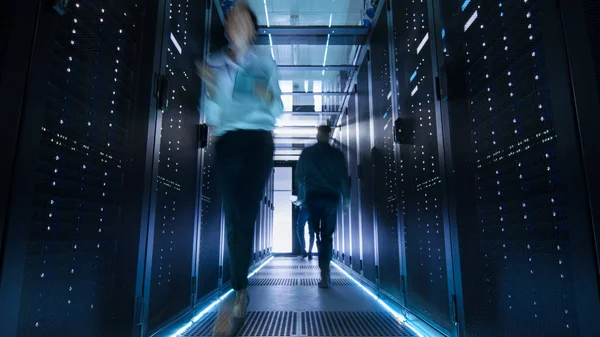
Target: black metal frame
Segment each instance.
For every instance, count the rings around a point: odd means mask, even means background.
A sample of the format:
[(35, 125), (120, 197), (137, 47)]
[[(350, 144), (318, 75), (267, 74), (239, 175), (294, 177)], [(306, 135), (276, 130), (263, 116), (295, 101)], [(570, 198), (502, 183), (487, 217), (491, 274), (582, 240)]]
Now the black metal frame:
[(256, 40), (256, 44), (261, 45), (291, 45), (295, 44), (306, 45), (324, 45), (328, 43), (330, 45), (361, 45), (365, 43), (369, 29), (368, 27), (356, 26), (357, 27), (347, 26), (334, 26), (330, 27), (322, 26), (312, 26), (282, 27), (273, 26), (269, 27), (263, 27), (259, 28)]
[(600, 162), (599, 158), (600, 140), (597, 135), (597, 129), (600, 124), (600, 118), (597, 113), (600, 109), (600, 100), (598, 96), (600, 84), (594, 76), (593, 67), (600, 67), (592, 57), (591, 42), (588, 29), (591, 24), (585, 18), (585, 10), (581, 0), (571, 1), (559, 0), (558, 5), (560, 9), (566, 51), (569, 65), (571, 90), (574, 100), (574, 106), (577, 116), (577, 124), (580, 141), (579, 146), (583, 154), (585, 178), (592, 224), (595, 237), (597, 272), (600, 276), (600, 174)]

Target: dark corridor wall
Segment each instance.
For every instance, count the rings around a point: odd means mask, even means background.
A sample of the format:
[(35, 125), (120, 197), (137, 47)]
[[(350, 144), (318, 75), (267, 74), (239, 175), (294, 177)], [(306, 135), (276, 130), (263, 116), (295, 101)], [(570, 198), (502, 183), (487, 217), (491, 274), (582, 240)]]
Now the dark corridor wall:
[(589, 38), (595, 39), (597, 1), (521, 1), (456, 0), (440, 1), (384, 2), (367, 45), (368, 52), (355, 77), (356, 91), (348, 97), (347, 113), (341, 117), (336, 140), (348, 156), (353, 198), (348, 214), (340, 212), (335, 250), (337, 258), (378, 291), (446, 335), (460, 336), (597, 336), (600, 332), (597, 324), (600, 301), (598, 290), (597, 225), (592, 220), (598, 185), (593, 169), (597, 164), (589, 123), (598, 126), (596, 66)]
[[(27, 0), (0, 5), (3, 31), (0, 35), (1, 100), (6, 103), (0, 131), (3, 140), (0, 188), (0, 304), (0, 336), (146, 336), (170, 331), (176, 319), (187, 323), (198, 312), (198, 306), (227, 290), (229, 274), (220, 197), (214, 181), (214, 138), (209, 134), (207, 147), (200, 149), (202, 112), (200, 81), (196, 75), (194, 60), (203, 58), (213, 46), (223, 46), (222, 19), (213, 1), (124, 1), (102, 0), (60, 1), (67, 7), (53, 6), (51, 1)], [(269, 233), (272, 227), (272, 178), (264, 193), (256, 233), (255, 262), (261, 262), (270, 255)], [(11, 16), (20, 20), (3, 20)]]

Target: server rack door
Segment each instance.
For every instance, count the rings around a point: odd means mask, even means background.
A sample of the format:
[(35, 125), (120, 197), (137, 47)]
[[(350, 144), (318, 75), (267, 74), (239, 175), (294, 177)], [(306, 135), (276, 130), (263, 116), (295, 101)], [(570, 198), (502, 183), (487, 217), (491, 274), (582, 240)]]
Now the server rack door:
[(0, 127), (0, 140), (2, 144), (0, 148), (0, 191), (0, 260), (2, 253), (3, 238), (9, 202), (10, 189), (18, 138), (19, 124), (21, 117), (22, 104), (27, 80), (27, 73), (31, 52), (31, 42), (34, 37), (39, 5), (36, 1), (22, 1), (18, 2), (3, 1), (0, 6), (0, 99), (3, 103), (3, 110), (11, 113), (4, 113)]
[[(218, 288), (220, 279), (224, 276), (221, 272), (225, 262), (221, 258), (230, 256), (226, 251), (227, 247), (222, 229), (222, 222), (227, 220), (222, 218), (222, 199), (216, 184), (216, 174), (214, 170), (215, 160), (215, 148), (217, 137), (213, 135), (213, 130), (209, 128), (208, 144), (206, 148), (202, 150), (202, 178), (200, 228), (200, 242), (198, 256), (198, 280), (197, 299), (200, 300)], [(226, 43), (224, 36), (224, 30), (218, 10), (213, 1), (207, 1), (210, 8), (210, 24), (209, 53), (217, 51)], [(202, 104), (200, 110), (201, 118), (204, 118)], [(224, 268), (226, 273), (229, 268)]]
[[(344, 126), (344, 145), (343, 150), (348, 168), (349, 175), (348, 179), (352, 182), (351, 176), (352, 168), (350, 161), (350, 157), (352, 152), (356, 153), (355, 148), (352, 144), (350, 139), (350, 135), (355, 128), (354, 125), (349, 124), (349, 115), (347, 108), (342, 117), (342, 122)], [(351, 208), (344, 212), (343, 243), (344, 250), (343, 251), (342, 261), (345, 265), (350, 266), (350, 256), (352, 255), (351, 244), (352, 236), (351, 238), (352, 215)], [(351, 200), (356, 199), (356, 195), (351, 195)]]
[(147, 282), (150, 286), (148, 329), (151, 333), (180, 313), (190, 309), (194, 302), (192, 294), (195, 290), (190, 286), (192, 278), (196, 223), (196, 204), (198, 169), (197, 126), (200, 122), (197, 108), (201, 84), (190, 61), (194, 53), (203, 52), (187, 44), (188, 38), (203, 40), (205, 34), (188, 36), (188, 32), (194, 32), (196, 27), (204, 28), (204, 15), (194, 16), (194, 20), (187, 20), (192, 13), (203, 13), (206, 7), (203, 1), (198, 1), (191, 4), (182, 0), (172, 0), (170, 6), (179, 9), (170, 13), (167, 41), (166, 74), (170, 84), (169, 99), (169, 107), (162, 112), (163, 120), (160, 138), (157, 145), (160, 149), (158, 161), (159, 166), (156, 211), (156, 224), (152, 242), (151, 277)]
[(450, 161), (458, 189), (451, 192), (456, 201), (455, 228), (461, 254), (455, 257), (460, 263), (463, 296), (460, 303), (461, 326), (465, 336), (493, 335), (562, 336), (596, 336), (600, 334), (597, 322), (598, 304), (598, 283), (587, 197), (582, 179), (582, 160), (576, 132), (574, 110), (559, 13), (556, 1), (525, 1), (509, 0), (492, 6), (490, 1), (443, 1), (440, 5), (445, 32), (445, 51), (441, 66), (446, 70), (448, 85), (441, 87), (448, 97), (445, 114), (448, 127), (447, 138), (451, 143)]
[(438, 125), (435, 102), (435, 85), (433, 74), (431, 34), (433, 30), (429, 17), (429, 2), (413, 2), (402, 6), (392, 4), (394, 20), (395, 54), (398, 88), (398, 120), (403, 126), (402, 133), (407, 135), (401, 137), (399, 173), (402, 211), (401, 215), (404, 252), (404, 271), (406, 282), (406, 306), (442, 331), (449, 333), (452, 323), (449, 302), (446, 244), (444, 223), (443, 204), (446, 193), (442, 182), (443, 176), (440, 166), (440, 156), (438, 144), (443, 139), (438, 133)]
[(360, 124), (359, 125), (357, 104), (358, 98), (358, 94), (353, 94), (349, 101), (348, 110), (348, 125), (350, 126), (349, 133), (350, 140), (349, 144), (350, 148), (349, 155), (349, 170), (351, 178), (351, 197), (350, 210), (351, 224), (350, 237), (351, 247), (349, 260), (348, 262), (356, 273), (361, 273), (361, 256), (360, 207), (359, 173), (358, 158), (358, 139)]
[[(343, 240), (344, 225), (344, 219), (343, 215), (344, 211), (341, 207), (338, 207), (337, 216), (337, 222), (334, 235), (334, 258), (340, 260), (343, 255), (343, 248), (342, 244)], [(344, 145), (343, 141), (344, 135), (344, 129), (340, 125), (339, 130), (338, 138), (334, 138), (334, 141), (340, 151), (343, 151)]]
[(160, 72), (160, 39), (155, 39), (162, 28), (161, 14), (164, 10), (164, 2), (148, 2), (135, 6), (131, 3), (87, 1), (71, 5), (62, 16), (45, 2), (37, 2), (39, 10), (36, 22), (29, 22), (36, 30), (36, 41), (29, 41), (33, 54), (25, 59), (30, 60), (24, 108), (21, 112), (20, 132), (9, 206), (0, 287), (2, 302), (0, 336), (49, 336), (111, 336), (138, 335), (134, 316), (136, 297), (141, 295), (140, 268), (145, 249), (145, 237), (149, 219), (155, 130), (160, 124), (153, 92), (153, 75)]
[(392, 99), (389, 34), (389, 23), (387, 10), (383, 10), (374, 28), (371, 43), (371, 49), (378, 52), (372, 54), (372, 85), (373, 107), (374, 143), (372, 151), (373, 168), (374, 204), (377, 226), (379, 265), (385, 267), (379, 269), (380, 288), (397, 299), (401, 299), (402, 293), (400, 274), (400, 257), (398, 237), (398, 190), (394, 138), (394, 112), (392, 108)]
[(371, 135), (370, 92), (369, 87), (370, 75), (369, 65), (370, 61), (368, 56), (364, 61), (360, 68), (358, 76), (358, 122), (359, 126), (358, 141), (359, 159), (360, 157), (359, 170), (360, 200), (361, 237), (362, 253), (361, 259), (363, 275), (372, 282), (376, 282), (377, 279), (375, 261), (375, 247), (374, 228), (373, 205), (373, 176), (371, 154), (372, 145), (371, 142)]

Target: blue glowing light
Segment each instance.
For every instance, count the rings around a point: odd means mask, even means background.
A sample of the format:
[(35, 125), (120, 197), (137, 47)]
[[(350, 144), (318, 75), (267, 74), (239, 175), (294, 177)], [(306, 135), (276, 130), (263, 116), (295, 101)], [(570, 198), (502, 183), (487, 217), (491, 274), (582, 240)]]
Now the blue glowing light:
[(462, 6), (462, 11), (463, 11), (467, 8), (471, 1), (472, 0), (465, 0)]
[(410, 79), (410, 83), (411, 82), (415, 79), (417, 75), (417, 71), (415, 69), (415, 71), (412, 75)]
[[(233, 293), (233, 289), (231, 289), (221, 296), (212, 303), (205, 308), (199, 313), (191, 319), (191, 321), (187, 323), (176, 332), (169, 337), (177, 337), (181, 335), (191, 328), (193, 324), (197, 322), (215, 307), (232, 293)], [(270, 258), (258, 267), (251, 273), (247, 276), (249, 278), (253, 276), (273, 259), (271, 256)]]
[(416, 336), (421, 337), (425, 337), (425, 335), (421, 332), (414, 326), (408, 322), (407, 317), (397, 312), (381, 299), (349, 274), (341, 267), (335, 261), (331, 264), (336, 268), (357, 285), (357, 286), (374, 299), (399, 322), (401, 323), (415, 333)]

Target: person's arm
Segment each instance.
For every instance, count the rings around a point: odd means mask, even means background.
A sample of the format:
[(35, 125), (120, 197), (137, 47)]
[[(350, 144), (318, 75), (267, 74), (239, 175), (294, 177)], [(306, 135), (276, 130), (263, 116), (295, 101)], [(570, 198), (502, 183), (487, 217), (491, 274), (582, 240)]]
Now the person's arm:
[(345, 204), (349, 202), (350, 196), (350, 183), (347, 163), (345, 158), (342, 152), (339, 152), (338, 161), (339, 159), (339, 168), (341, 189), (341, 193)]
[(305, 171), (304, 166), (305, 156), (306, 158), (304, 151), (303, 151), (300, 156), (298, 161), (297, 162), (296, 166), (295, 179), (296, 186), (298, 193), (299, 199), (301, 195), (301, 192), (303, 197), (304, 197), (305, 179)]
[(276, 63), (271, 59), (265, 61), (267, 64), (267, 68), (270, 75), (268, 86), (268, 88), (259, 88), (259, 92), (266, 90), (266, 92), (261, 93), (265, 102), (269, 107), (271, 114), (276, 118), (283, 114), (283, 103), (281, 97), (281, 90), (279, 84), (279, 75)]
[(217, 78), (216, 70), (210, 59), (203, 62), (199, 61), (195, 62), (197, 69), (197, 74), (202, 80), (207, 92), (205, 98), (204, 106), (199, 105), (198, 109), (206, 118), (206, 123), (211, 126), (218, 126), (220, 123), (220, 117), (223, 107), (218, 104), (215, 99), (217, 94), (218, 87), (216, 86)]

